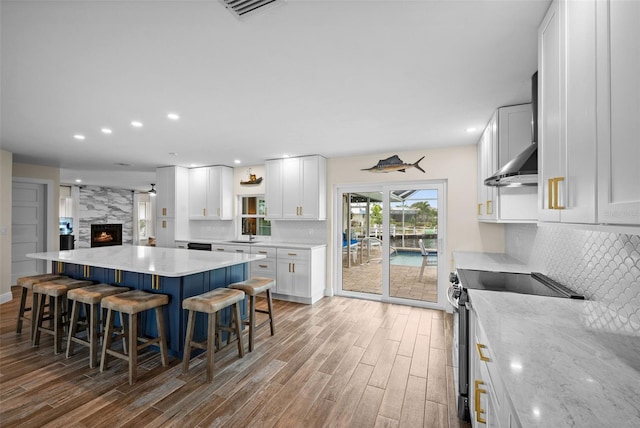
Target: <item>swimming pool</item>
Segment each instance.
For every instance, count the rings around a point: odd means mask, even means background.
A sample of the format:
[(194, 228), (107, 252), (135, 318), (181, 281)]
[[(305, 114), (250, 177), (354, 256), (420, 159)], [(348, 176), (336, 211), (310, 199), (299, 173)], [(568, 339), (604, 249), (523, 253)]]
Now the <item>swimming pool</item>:
[[(391, 265), (411, 266), (415, 266), (420, 267), (422, 264), (422, 256), (420, 252), (398, 251), (397, 255), (391, 255)], [(427, 258), (429, 265), (433, 265), (437, 264), (437, 257), (438, 256), (434, 255)]]

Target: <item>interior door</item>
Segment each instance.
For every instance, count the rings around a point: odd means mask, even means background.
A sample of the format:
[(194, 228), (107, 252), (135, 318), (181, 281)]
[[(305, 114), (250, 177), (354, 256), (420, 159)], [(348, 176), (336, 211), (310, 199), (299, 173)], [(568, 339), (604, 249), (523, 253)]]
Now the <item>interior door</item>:
[(45, 207), (46, 189), (44, 184), (17, 182), (13, 181), (12, 187), (12, 284), (15, 284), (18, 277), (32, 275), (46, 272), (45, 261), (27, 258), (25, 254), (45, 251), (45, 234), (46, 216)]
[(336, 223), (341, 225), (335, 238), (338, 266), (337, 294), (420, 306), (440, 308), (444, 307), (444, 265), (443, 248), (445, 224), (445, 182), (419, 182), (394, 185), (379, 185), (367, 188), (357, 187), (338, 189), (340, 212), (336, 214)]

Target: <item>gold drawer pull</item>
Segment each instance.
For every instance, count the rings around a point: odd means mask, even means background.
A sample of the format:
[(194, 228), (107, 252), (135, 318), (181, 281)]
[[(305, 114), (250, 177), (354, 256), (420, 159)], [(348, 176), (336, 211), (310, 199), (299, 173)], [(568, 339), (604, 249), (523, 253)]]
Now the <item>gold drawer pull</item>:
[(486, 390), (479, 387), (485, 383), (480, 380), (475, 380), (475, 401), (476, 421), (479, 423), (486, 424), (486, 419), (480, 416), (485, 413), (485, 410), (481, 408), (480, 401), (480, 394), (486, 394)]
[(477, 215), (482, 215), (482, 205), (483, 205), (482, 203), (478, 203), (477, 206)]
[(487, 349), (487, 346), (483, 344), (479, 343), (476, 344), (476, 345), (480, 360), (485, 362), (489, 362), (490, 360), (489, 358), (483, 355), (482, 349)]
[(493, 200), (487, 200), (486, 203), (487, 215), (491, 215), (493, 214), (492, 209), (492, 205), (491, 207), (492, 201)]
[(565, 208), (559, 204), (559, 183), (560, 181), (564, 181), (564, 177), (557, 177), (553, 179), (554, 187), (554, 209), (561, 210)]
[(554, 190), (553, 192), (554, 187), (553, 182), (554, 184), (554, 179), (552, 179), (554, 178), (548, 179), (548, 209), (554, 209), (553, 196)]
[(266, 265), (257, 265), (261, 268), (265, 268), (265, 269), (269, 267)]

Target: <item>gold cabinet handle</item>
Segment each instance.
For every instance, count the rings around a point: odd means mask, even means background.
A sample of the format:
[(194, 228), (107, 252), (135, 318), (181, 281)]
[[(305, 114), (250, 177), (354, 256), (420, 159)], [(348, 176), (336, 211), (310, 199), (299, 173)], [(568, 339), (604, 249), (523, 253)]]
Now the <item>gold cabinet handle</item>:
[(165, 216), (167, 215), (167, 208), (163, 207), (162, 210), (162, 215)]
[(85, 278), (89, 278), (91, 274), (91, 267), (86, 265), (84, 265), (83, 268), (83, 273)]
[(553, 197), (554, 189), (554, 180), (555, 179), (552, 178), (548, 179), (548, 209), (554, 209)]
[(203, 208), (203, 216), (206, 217), (206, 208)]
[(163, 220), (162, 223), (162, 228), (165, 229), (166, 229), (167, 225), (166, 220)]
[(476, 421), (479, 423), (486, 424), (486, 419), (480, 416), (485, 413), (485, 410), (481, 408), (480, 401), (480, 394), (486, 394), (486, 390), (479, 387), (485, 383), (480, 380), (475, 380), (475, 403)]
[(300, 216), (304, 215), (303, 214), (303, 208), (301, 205), (300, 210)]
[(476, 345), (480, 360), (485, 362), (489, 362), (491, 360), (483, 354), (482, 349), (487, 349), (487, 346), (483, 344), (479, 343), (476, 344)]
[(295, 263), (292, 263), (292, 273), (295, 273)]
[(487, 215), (489, 215), (493, 214), (492, 209), (492, 202), (491, 200), (487, 200), (486, 203)]
[(160, 276), (158, 275), (152, 275), (151, 278), (151, 283), (152, 289), (159, 290), (160, 290)]
[(266, 265), (258, 265), (258, 267), (266, 269), (267, 268), (269, 267)]
[(559, 183), (560, 181), (564, 181), (564, 177), (557, 177), (553, 179), (554, 189), (554, 209), (561, 210), (565, 208), (565, 207), (560, 205), (559, 202)]
[(57, 273), (63, 273), (64, 271), (64, 262), (58, 261), (57, 264)]
[(482, 205), (483, 205), (482, 203), (478, 203), (477, 206), (477, 215), (482, 215)]

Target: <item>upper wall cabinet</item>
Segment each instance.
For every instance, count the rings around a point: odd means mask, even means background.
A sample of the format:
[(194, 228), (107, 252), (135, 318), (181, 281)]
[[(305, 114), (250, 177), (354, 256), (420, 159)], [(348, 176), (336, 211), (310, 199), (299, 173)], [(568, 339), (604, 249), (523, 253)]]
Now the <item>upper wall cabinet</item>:
[(555, 0), (550, 7), (539, 29), (539, 155), (539, 189), (538, 212), (540, 221), (595, 224), (640, 225), (640, 112), (640, 26), (640, 3), (632, 1), (589, 0), (579, 1)]
[(231, 220), (233, 216), (233, 169), (226, 166), (213, 166), (209, 167), (193, 168), (189, 169), (189, 220)]
[(478, 144), (478, 194), (477, 217), (479, 221), (512, 223), (521, 222), (533, 222), (537, 221), (536, 208), (536, 200), (537, 190), (535, 186), (515, 187), (493, 187), (484, 185), (484, 180), (492, 175), (532, 143), (532, 116), (531, 103), (512, 106), (502, 107), (497, 110), (486, 127)]
[(173, 247), (176, 238), (188, 236), (188, 185), (189, 177), (188, 169), (177, 166), (156, 168), (156, 188), (157, 192), (156, 201), (156, 245), (160, 247)]
[(597, 83), (598, 171), (598, 221), (602, 223), (640, 225), (640, 1), (597, 1), (597, 25), (598, 30), (597, 51)]
[(595, 0), (569, 1), (562, 0), (553, 2), (539, 28), (538, 66), (539, 70), (539, 95), (538, 216), (540, 221), (580, 223), (596, 223), (596, 72), (595, 65), (596, 51)]
[(324, 157), (315, 155), (300, 157), (272, 160), (266, 161), (265, 173), (267, 182), (265, 198), (267, 205), (267, 218), (271, 220), (281, 219), (292, 220), (326, 220), (326, 161)]

